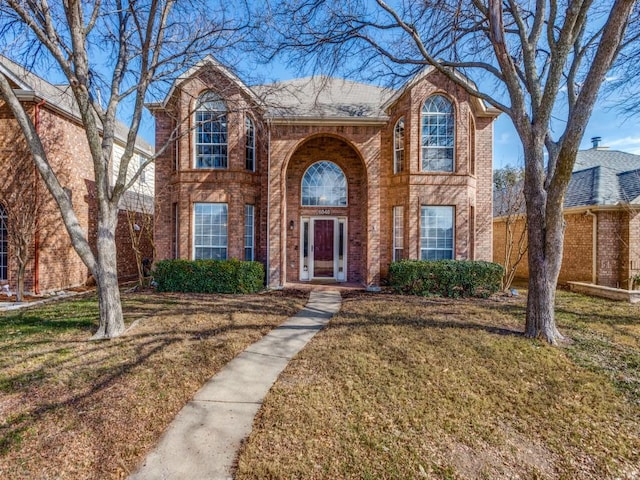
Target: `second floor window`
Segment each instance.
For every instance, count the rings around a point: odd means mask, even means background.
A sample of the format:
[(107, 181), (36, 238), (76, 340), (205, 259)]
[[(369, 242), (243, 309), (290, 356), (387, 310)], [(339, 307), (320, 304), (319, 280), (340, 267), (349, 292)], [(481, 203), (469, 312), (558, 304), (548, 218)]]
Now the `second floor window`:
[(255, 128), (252, 120), (248, 116), (245, 118), (246, 152), (246, 169), (250, 171), (255, 171)]
[(394, 130), (394, 173), (401, 173), (404, 169), (404, 116), (397, 121)]
[(226, 169), (228, 165), (227, 122), (226, 105), (216, 93), (212, 92), (205, 92), (198, 100), (198, 105), (196, 109), (195, 116), (196, 127), (195, 132), (195, 144), (196, 168), (219, 168)]
[(441, 95), (433, 95), (425, 101), (421, 117), (422, 133), (421, 137), (422, 145), (422, 171), (429, 172), (454, 172), (454, 122), (453, 105), (448, 99)]

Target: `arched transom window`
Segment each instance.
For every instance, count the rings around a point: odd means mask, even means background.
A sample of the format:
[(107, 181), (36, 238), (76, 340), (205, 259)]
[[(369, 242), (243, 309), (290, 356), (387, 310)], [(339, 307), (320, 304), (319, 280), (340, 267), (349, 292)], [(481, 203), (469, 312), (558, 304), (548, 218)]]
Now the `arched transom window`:
[(434, 95), (427, 99), (422, 110), (422, 171), (438, 171), (453, 172), (454, 168), (454, 122), (453, 105), (448, 99), (441, 95)]
[(346, 178), (342, 170), (334, 163), (327, 161), (320, 161), (310, 166), (305, 173), (302, 180), (302, 206), (347, 206), (347, 183)]
[(226, 106), (220, 96), (213, 92), (205, 92), (198, 100), (195, 116), (196, 127), (195, 140), (196, 168), (227, 168), (228, 164), (227, 145), (227, 123)]

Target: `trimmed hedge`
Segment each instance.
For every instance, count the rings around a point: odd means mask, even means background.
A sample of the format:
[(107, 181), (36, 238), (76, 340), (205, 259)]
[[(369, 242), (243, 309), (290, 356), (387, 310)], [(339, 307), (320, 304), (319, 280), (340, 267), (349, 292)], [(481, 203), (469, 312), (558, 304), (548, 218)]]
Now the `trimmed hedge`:
[(426, 296), (433, 295), (456, 298), (469, 296), (486, 298), (500, 289), (503, 268), (500, 264), (482, 261), (464, 261), (448, 260), (432, 261), (404, 260), (390, 264), (389, 275), (389, 282), (396, 292), (405, 294)]
[(264, 285), (265, 272), (262, 264), (258, 262), (241, 261), (236, 259), (224, 260), (163, 260), (156, 262), (153, 274), (159, 292), (216, 293), (254, 293), (263, 289)]

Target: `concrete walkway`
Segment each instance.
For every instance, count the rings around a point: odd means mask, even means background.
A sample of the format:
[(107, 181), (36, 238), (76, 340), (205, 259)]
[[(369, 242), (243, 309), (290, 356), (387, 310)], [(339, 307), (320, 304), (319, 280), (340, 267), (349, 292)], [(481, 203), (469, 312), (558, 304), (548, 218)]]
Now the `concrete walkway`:
[(204, 480), (231, 479), (231, 469), (241, 443), (251, 432), (254, 418), (270, 388), (288, 363), (328, 321), (340, 309), (341, 299), (339, 290), (323, 290), (311, 291), (309, 301), (305, 308), (245, 350), (230, 362), (215, 376), (197, 392), (193, 399), (180, 411), (161, 438), (158, 445), (147, 457), (137, 472), (130, 476), (129, 480), (171, 480), (175, 479)]

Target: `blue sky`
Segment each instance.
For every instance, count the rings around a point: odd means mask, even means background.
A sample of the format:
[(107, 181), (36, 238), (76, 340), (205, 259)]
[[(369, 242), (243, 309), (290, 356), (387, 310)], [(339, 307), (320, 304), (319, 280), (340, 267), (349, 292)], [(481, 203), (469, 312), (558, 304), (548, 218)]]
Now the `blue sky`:
[[(617, 105), (618, 99), (613, 95), (598, 101), (587, 127), (580, 148), (585, 149), (592, 148), (591, 138), (598, 136), (602, 138), (600, 146), (606, 146), (614, 150), (619, 150), (640, 155), (640, 112), (633, 116), (621, 112)], [(507, 116), (501, 115), (495, 123), (494, 136), (494, 168), (500, 168), (506, 165), (522, 166), (523, 162), (522, 148), (516, 132)]]

